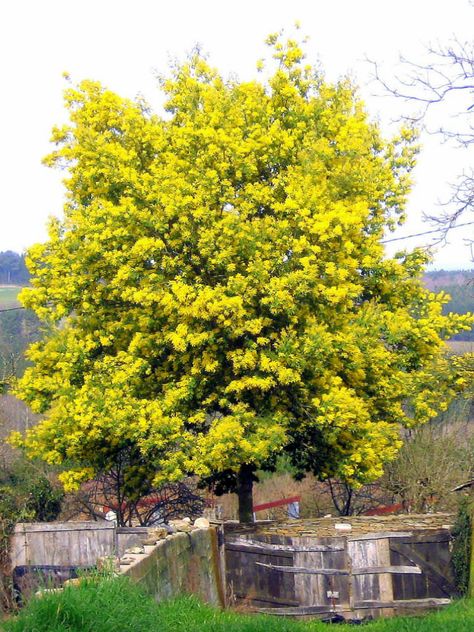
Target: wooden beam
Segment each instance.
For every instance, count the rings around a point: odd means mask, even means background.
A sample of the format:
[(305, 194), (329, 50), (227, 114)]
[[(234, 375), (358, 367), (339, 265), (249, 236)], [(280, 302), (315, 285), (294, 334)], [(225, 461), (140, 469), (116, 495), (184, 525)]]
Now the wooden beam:
[(282, 557), (293, 561), (293, 552), (289, 550), (276, 550), (276, 551), (269, 549), (262, 550), (244, 545), (232, 543), (225, 543), (225, 551), (229, 553), (243, 553), (259, 555), (264, 555), (274, 557)]
[[(269, 564), (261, 562), (255, 562), (255, 564), (264, 567), (283, 572), (297, 574), (328, 575), (348, 575), (351, 573), (346, 569), (322, 568), (310, 568), (290, 566), (285, 566)], [(352, 575), (383, 574), (421, 574), (422, 570), (417, 566), (373, 566), (369, 567), (352, 567)]]
[(257, 611), (263, 614), (268, 614), (280, 616), (301, 616), (317, 614), (325, 614), (346, 612), (350, 613), (350, 609), (348, 606), (336, 605), (333, 607), (329, 605), (317, 605), (292, 607), (270, 608), (258, 608)]
[(314, 568), (312, 569), (300, 567), (275, 565), (259, 562), (255, 562), (256, 565), (282, 572), (297, 574), (325, 575), (349, 575), (349, 571), (344, 569), (320, 569)]
[(435, 530), (414, 533), (411, 537), (404, 539), (397, 540), (407, 544), (418, 543), (426, 544), (431, 543), (449, 542), (453, 539), (449, 529), (446, 529), (434, 531)]
[[(393, 576), (389, 573), (378, 575), (379, 587), (379, 597), (381, 601), (390, 602), (394, 600), (393, 583)], [(391, 566), (391, 555), (389, 545), (390, 539), (380, 539), (376, 541), (377, 563), (382, 566)], [(384, 608), (382, 614), (384, 616), (393, 616), (394, 612), (393, 608)]]
[(403, 531), (390, 532), (379, 532), (362, 534), (355, 536), (348, 537), (347, 539), (349, 542), (354, 541), (371, 540), (375, 540), (389, 538), (407, 538), (413, 536), (413, 532), (401, 532)]
[(34, 533), (55, 533), (59, 531), (73, 532), (78, 531), (89, 531), (108, 530), (115, 529), (115, 524), (108, 522), (88, 522), (72, 521), (70, 522), (32, 523), (17, 523), (15, 527), (15, 533), (25, 534)]
[(306, 546), (286, 545), (274, 544), (242, 538), (239, 538), (226, 543), (226, 546), (238, 545), (241, 549), (243, 547), (256, 549), (260, 552), (271, 551), (309, 552), (326, 552), (343, 551), (344, 547), (340, 545), (316, 545)]
[(353, 605), (355, 609), (390, 608), (423, 608), (447, 606), (451, 603), (451, 599), (445, 598), (423, 598), (419, 599), (403, 600), (379, 601), (366, 600), (357, 602)]
[(352, 575), (382, 574), (422, 574), (422, 570), (417, 566), (373, 566), (369, 567), (358, 567), (352, 568)]
[[(428, 598), (424, 599), (403, 600), (383, 601), (359, 601), (354, 603), (354, 609), (373, 609), (396, 608), (406, 609), (431, 608), (447, 606), (451, 603), (451, 599), (437, 598)], [(329, 605), (286, 607), (266, 608), (256, 608), (259, 613), (281, 616), (301, 616), (317, 614), (323, 614), (352, 612), (348, 606), (342, 605), (329, 606)]]

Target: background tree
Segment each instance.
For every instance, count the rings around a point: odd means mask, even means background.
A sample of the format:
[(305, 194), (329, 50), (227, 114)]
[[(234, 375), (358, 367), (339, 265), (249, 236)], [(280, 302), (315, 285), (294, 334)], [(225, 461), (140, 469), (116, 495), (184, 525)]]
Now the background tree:
[(25, 256), (9, 250), (7, 251), (0, 252), (0, 284), (26, 285), (29, 280), (29, 274), (25, 262)]
[(26, 368), (27, 363), (24, 353), (26, 349), (29, 345), (40, 337), (40, 324), (38, 318), (32, 311), (19, 309), (2, 311), (0, 306), (0, 381), (5, 384), (5, 389), (13, 378), (21, 376)]
[[(474, 41), (463, 41), (454, 36), (448, 43), (427, 47), (427, 62), (416, 61), (401, 57), (401, 70), (398, 77), (392, 81), (384, 77), (377, 63), (372, 61), (375, 73), (375, 78), (383, 87), (385, 92), (405, 101), (414, 108), (402, 118), (418, 125), (423, 125), (429, 133), (440, 134), (443, 140), (451, 142), (462, 148), (474, 147)], [(452, 185), (452, 197), (444, 202), (444, 211), (437, 215), (431, 215), (427, 218), (439, 226), (442, 240), (446, 235), (447, 231), (458, 223), (460, 216), (465, 224), (473, 220), (474, 200), (474, 168), (472, 164), (468, 164)], [(445, 119), (445, 123), (434, 127), (429, 120), (430, 113), (436, 109)], [(474, 3), (470, 2), (472, 7), (474, 16)], [(469, 239), (472, 248), (473, 239)]]
[(412, 132), (404, 129), (394, 141), (384, 142), (347, 80), (331, 85), (305, 61), (296, 41), (282, 43), (277, 35), (269, 37), (275, 65), (266, 82), (225, 80), (196, 52), (161, 84), (167, 97), (165, 118), (152, 113), (142, 101), (129, 102), (90, 80), (65, 91), (70, 124), (53, 132), (57, 148), (46, 162), (68, 169), (65, 217), (50, 224), (49, 241), (29, 250), (33, 289), (23, 290), (22, 301), (50, 325), (50, 334), (30, 348), (29, 357), (34, 364), (21, 380), (19, 392), (46, 419), (25, 435), (24, 444), (31, 455), (71, 466), (60, 476), (68, 489), (114, 467), (123, 450), (133, 449), (138, 456), (125, 473), (139, 494), (143, 480), (157, 486), (192, 473), (239, 493), (241, 521), (251, 519), (254, 472), (271, 467), (276, 455), (286, 450), (301, 475), (310, 470), (321, 477), (338, 476), (352, 484), (377, 478), (399, 449), (399, 426), (428, 420), (463, 381), (443, 360), (443, 339), (470, 325), (468, 316), (442, 316), (444, 298), (425, 291), (419, 280), (426, 258), (420, 251), (386, 260), (380, 240), (385, 230), (401, 221), (415, 152)]
[(61, 507), (63, 492), (57, 482), (52, 481), (50, 473), (44, 463), (32, 463), (23, 458), (21, 454), (0, 468), (0, 610), (11, 610), (15, 603), (11, 577), (12, 565), (9, 557), (10, 539), (16, 523), (23, 521), (52, 521), (58, 517)]
[(95, 520), (104, 519), (109, 511), (114, 512), (118, 526), (131, 526), (136, 523), (142, 526), (148, 526), (166, 522), (172, 519), (185, 516), (195, 518), (202, 515), (206, 505), (203, 493), (198, 490), (195, 480), (189, 479), (166, 483), (156, 489), (150, 482), (148, 489), (142, 484), (129, 490), (124, 476), (126, 470), (119, 461), (114, 469), (110, 470), (83, 484), (80, 489), (67, 496), (64, 504), (63, 513), (68, 520), (84, 515)]

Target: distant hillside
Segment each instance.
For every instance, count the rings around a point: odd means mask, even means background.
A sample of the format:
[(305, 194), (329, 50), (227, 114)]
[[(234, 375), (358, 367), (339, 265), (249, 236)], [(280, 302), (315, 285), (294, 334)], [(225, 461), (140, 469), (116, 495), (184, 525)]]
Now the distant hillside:
[(441, 270), (431, 271), (426, 273), (423, 280), (426, 287), (431, 290), (437, 290), (447, 286), (466, 286), (470, 281), (474, 283), (474, 269), (469, 270), (449, 270), (451, 271)]
[[(423, 279), (426, 287), (431, 290), (436, 292), (443, 291), (451, 296), (451, 300), (444, 308), (444, 313), (453, 312), (463, 314), (469, 312), (474, 312), (474, 270), (458, 270), (450, 271), (441, 270), (437, 271), (428, 272)], [(460, 341), (474, 341), (474, 328), (469, 331), (458, 334), (452, 339)]]

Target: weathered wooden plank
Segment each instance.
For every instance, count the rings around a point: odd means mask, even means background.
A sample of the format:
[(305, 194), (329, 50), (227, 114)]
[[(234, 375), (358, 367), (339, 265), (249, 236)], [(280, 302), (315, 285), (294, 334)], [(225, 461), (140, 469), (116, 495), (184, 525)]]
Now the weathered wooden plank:
[(289, 566), (283, 566), (275, 565), (259, 562), (255, 562), (256, 565), (274, 570), (283, 572), (287, 573), (300, 574), (323, 575), (348, 575), (349, 571), (342, 569), (334, 569), (312, 568), (308, 568)]
[[(356, 610), (362, 609), (408, 609), (444, 607), (451, 603), (451, 599), (444, 599), (426, 598), (426, 599), (379, 601), (361, 601), (353, 603)], [(340, 613), (349, 612), (349, 607), (342, 605), (336, 605), (332, 607), (325, 605), (316, 605), (312, 606), (285, 607), (269, 608), (258, 608), (258, 613), (270, 614), (280, 616), (302, 616), (316, 614), (328, 614), (332, 612)]]
[(267, 551), (279, 551), (302, 552), (328, 552), (343, 551), (345, 546), (339, 545), (313, 545), (303, 546), (293, 545), (273, 544), (266, 542), (243, 539), (244, 538), (226, 542), (226, 546), (235, 547), (235, 546), (258, 549), (260, 552), (267, 553)]
[(408, 538), (413, 536), (413, 532), (401, 532), (381, 532), (367, 533), (348, 537), (346, 541), (351, 542), (369, 540), (375, 540), (389, 538)]
[(259, 556), (263, 555), (273, 557), (284, 557), (291, 560), (293, 559), (293, 554), (289, 549), (288, 551), (275, 549), (276, 550), (268, 549), (264, 549), (258, 550), (257, 548), (245, 546), (245, 545), (230, 543), (226, 543), (225, 547), (226, 551), (240, 553), (250, 554), (250, 555), (254, 554)]
[(435, 543), (450, 542), (453, 538), (449, 530), (445, 529), (440, 531), (431, 531), (418, 533), (414, 532), (411, 537), (405, 538), (401, 538), (401, 541), (408, 544), (417, 543)]
[[(444, 607), (451, 603), (451, 599), (444, 599), (426, 598), (426, 599), (379, 601), (360, 601), (354, 603), (354, 609), (408, 609)], [(281, 607), (271, 608), (257, 608), (259, 613), (281, 616), (302, 616), (316, 614), (328, 614), (332, 612), (340, 613), (349, 612), (349, 608), (344, 605), (337, 605), (333, 606), (325, 605), (315, 605), (313, 606)]]
[(85, 531), (89, 530), (93, 531), (106, 530), (113, 530), (115, 527), (113, 523), (107, 522), (90, 522), (70, 521), (72, 522), (58, 523), (18, 523), (15, 527), (15, 533), (55, 533), (59, 531), (64, 531), (68, 532), (73, 531)]
[[(380, 599), (381, 601), (390, 602), (394, 600), (393, 583), (393, 574), (388, 573), (379, 575), (379, 587)], [(376, 547), (377, 551), (378, 563), (383, 566), (391, 566), (389, 542), (389, 539), (381, 539), (376, 541)], [(393, 616), (394, 612), (393, 608), (383, 609), (383, 616)]]
[(448, 598), (424, 598), (422, 599), (401, 600), (381, 601), (372, 601), (368, 600), (356, 602), (353, 606), (357, 609), (388, 608), (405, 608), (409, 609), (414, 608), (424, 608), (446, 606), (450, 604), (452, 600)]
[[(351, 585), (351, 605), (363, 599), (380, 600), (379, 574), (354, 574), (355, 569), (373, 567), (380, 565), (377, 546), (377, 540), (356, 540), (347, 543), (348, 552), (351, 562), (351, 575), (350, 579)], [(378, 613), (369, 611), (369, 615), (375, 616)]]
[(422, 570), (417, 566), (373, 566), (369, 567), (358, 567), (352, 569), (352, 575), (385, 574), (421, 574)]
[(427, 576), (436, 584), (437, 584), (444, 594), (449, 595), (453, 594), (454, 588), (451, 582), (437, 569), (415, 550), (405, 543), (391, 542), (389, 547), (411, 562), (418, 565)]
[(294, 607), (260, 608), (257, 609), (258, 612), (264, 614), (269, 614), (279, 616), (301, 616), (317, 614), (342, 613), (351, 611), (347, 606), (337, 605), (333, 606), (329, 605), (322, 605), (302, 606)]

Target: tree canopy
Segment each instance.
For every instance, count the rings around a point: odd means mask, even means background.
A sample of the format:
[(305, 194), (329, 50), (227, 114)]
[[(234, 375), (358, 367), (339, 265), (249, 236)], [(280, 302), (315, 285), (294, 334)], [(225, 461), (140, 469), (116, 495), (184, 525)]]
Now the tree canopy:
[(48, 242), (32, 247), (28, 258), (33, 288), (23, 290), (22, 301), (50, 325), (48, 335), (28, 351), (33, 364), (20, 382), (20, 395), (47, 418), (27, 434), (24, 442), (30, 454), (68, 465), (61, 478), (68, 489), (110, 466), (123, 450), (133, 452), (126, 471), (130, 489), (140, 493), (146, 484), (178, 479), (187, 473), (230, 481), (271, 465), (275, 456), (286, 449), (301, 472), (310, 470), (323, 477), (336, 474), (353, 483), (375, 479), (399, 448), (399, 424), (411, 425), (432, 417), (464, 380), (455, 372), (446, 373), (442, 341), (470, 324), (469, 316), (442, 316), (443, 297), (424, 290), (419, 279), (427, 257), (419, 251), (387, 259), (381, 240), (386, 230), (401, 221), (416, 150), (413, 131), (404, 128), (392, 141), (384, 141), (347, 79), (333, 85), (305, 61), (299, 44), (270, 36), (273, 58), (262, 79), (245, 82), (224, 78), (196, 51), (161, 83), (167, 98), (165, 115), (153, 114), (144, 102), (125, 100), (94, 81), (84, 81), (64, 93), (71, 123), (52, 133), (57, 147), (47, 159), (48, 164), (67, 168), (64, 219), (51, 221)]

